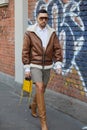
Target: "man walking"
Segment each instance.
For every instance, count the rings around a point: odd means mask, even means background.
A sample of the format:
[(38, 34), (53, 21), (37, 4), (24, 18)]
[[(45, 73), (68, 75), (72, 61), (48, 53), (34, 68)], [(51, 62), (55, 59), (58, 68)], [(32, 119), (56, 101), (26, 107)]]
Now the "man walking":
[(29, 27), (25, 33), (24, 38), (23, 48), (22, 53), (22, 60), (24, 65), (25, 73), (25, 77), (29, 77), (31, 76), (34, 83), (35, 83), (36, 89), (36, 93), (33, 100), (32, 104), (30, 105), (31, 111), (33, 117), (37, 117), (37, 107), (38, 109), (38, 113), (40, 120), (41, 126), (41, 130), (48, 130), (48, 128), (46, 118), (46, 110), (44, 98), (44, 94), (47, 84), (49, 80), (50, 75), (50, 71), (52, 67), (53, 62), (54, 62), (56, 70), (57, 71), (55, 72), (60, 74), (62, 70), (61, 71), (62, 61), (62, 57), (61, 50), (58, 38), (54, 29), (53, 29), (47, 24), (48, 20), (48, 14), (46, 10), (42, 9), (38, 11), (37, 18), (37, 23), (36, 23), (33, 25), (29, 26)]

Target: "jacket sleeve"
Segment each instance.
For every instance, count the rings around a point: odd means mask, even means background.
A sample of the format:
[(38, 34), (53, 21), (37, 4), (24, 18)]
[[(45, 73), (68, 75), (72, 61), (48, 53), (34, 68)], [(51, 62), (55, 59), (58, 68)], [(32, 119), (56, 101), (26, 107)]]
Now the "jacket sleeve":
[(22, 61), (24, 65), (24, 69), (26, 66), (28, 69), (30, 62), (30, 49), (31, 51), (30, 44), (30, 40), (29, 33), (27, 32), (25, 32), (23, 42), (22, 56)]
[(62, 50), (60, 45), (59, 40), (55, 32), (54, 39), (54, 46), (53, 51), (54, 49), (54, 63), (58, 62), (62, 62), (63, 57), (62, 56)]

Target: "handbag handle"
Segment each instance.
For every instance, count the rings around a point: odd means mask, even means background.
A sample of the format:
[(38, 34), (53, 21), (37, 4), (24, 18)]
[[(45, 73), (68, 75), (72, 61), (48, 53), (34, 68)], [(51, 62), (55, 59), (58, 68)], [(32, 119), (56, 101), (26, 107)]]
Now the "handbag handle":
[(25, 80), (29, 80), (30, 81), (31, 80), (31, 76), (29, 77), (25, 77)]

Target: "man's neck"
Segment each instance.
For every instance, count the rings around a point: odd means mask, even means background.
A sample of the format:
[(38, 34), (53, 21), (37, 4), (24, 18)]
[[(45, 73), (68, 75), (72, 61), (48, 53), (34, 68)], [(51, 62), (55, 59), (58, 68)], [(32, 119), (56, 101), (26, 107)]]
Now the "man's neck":
[(44, 27), (40, 27), (42, 26), (38, 25), (39, 28), (43, 30), (44, 28), (45, 30), (46, 26)]

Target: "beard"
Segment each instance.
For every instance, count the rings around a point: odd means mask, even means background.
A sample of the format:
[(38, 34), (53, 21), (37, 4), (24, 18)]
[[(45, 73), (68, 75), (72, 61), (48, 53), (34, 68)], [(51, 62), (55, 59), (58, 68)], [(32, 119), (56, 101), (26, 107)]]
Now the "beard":
[(40, 24), (41, 29), (42, 28), (45, 28), (46, 27), (46, 23), (44, 22)]

